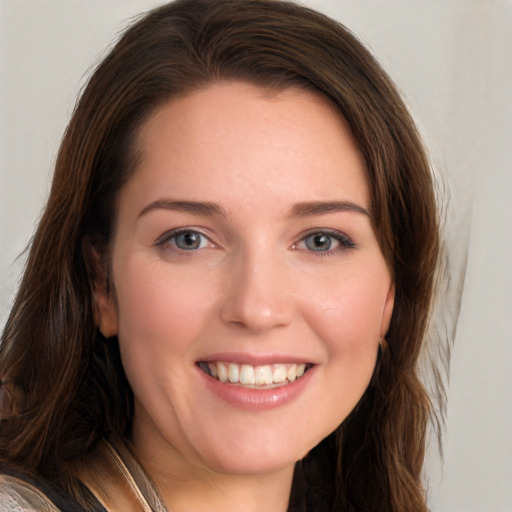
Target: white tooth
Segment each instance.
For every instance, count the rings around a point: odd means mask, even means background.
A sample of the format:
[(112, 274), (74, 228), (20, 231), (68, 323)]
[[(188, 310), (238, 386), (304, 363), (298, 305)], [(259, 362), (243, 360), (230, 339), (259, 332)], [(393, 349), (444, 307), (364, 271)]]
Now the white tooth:
[(230, 363), (229, 365), (228, 380), (232, 383), (238, 383), (239, 381), (239, 368), (238, 364)]
[(239, 379), (241, 384), (246, 385), (254, 385), (255, 383), (255, 376), (254, 369), (252, 366), (248, 365), (241, 365), (240, 370), (240, 374)]
[(227, 382), (228, 380), (228, 373), (227, 366), (223, 363), (218, 363), (217, 366), (218, 373), (217, 378), (222, 382)]
[(208, 367), (211, 373), (212, 377), (217, 378), (218, 374), (217, 365), (215, 364), (210, 363), (209, 362)]
[(262, 366), (257, 366), (255, 369), (255, 383), (258, 385), (268, 385), (272, 384), (272, 371), (269, 365), (264, 365)]
[(272, 374), (272, 378), (274, 383), (280, 383), (285, 381), (286, 379), (286, 367), (283, 365), (276, 365), (273, 370)]
[(299, 364), (297, 367), (297, 373), (296, 371), (297, 377), (302, 377), (300, 376), (304, 375), (306, 367), (306, 364)]
[(297, 377), (297, 365), (295, 364), (293, 364), (288, 368), (287, 373), (287, 379), (291, 382), (293, 382)]

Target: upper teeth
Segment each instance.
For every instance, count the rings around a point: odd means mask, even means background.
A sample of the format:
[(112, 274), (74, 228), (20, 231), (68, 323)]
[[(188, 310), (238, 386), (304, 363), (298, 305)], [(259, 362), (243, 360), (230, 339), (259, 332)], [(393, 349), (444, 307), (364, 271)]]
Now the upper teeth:
[(305, 373), (306, 369), (306, 364), (278, 364), (253, 366), (248, 364), (241, 364), (222, 362), (210, 362), (208, 363), (199, 363), (201, 369), (217, 380), (234, 384), (240, 384), (246, 386), (270, 386), (276, 384), (283, 384), (294, 381)]

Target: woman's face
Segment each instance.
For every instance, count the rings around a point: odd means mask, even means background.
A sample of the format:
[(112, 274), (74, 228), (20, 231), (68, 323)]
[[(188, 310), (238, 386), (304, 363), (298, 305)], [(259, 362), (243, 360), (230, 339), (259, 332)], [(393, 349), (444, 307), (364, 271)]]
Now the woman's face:
[(376, 361), (379, 340), (387, 331), (394, 301), (393, 282), (373, 231), (369, 213), (369, 195), (364, 165), (345, 123), (324, 98), (297, 88), (273, 93), (248, 84), (224, 81), (175, 100), (158, 109), (142, 128), (137, 142), (141, 157), (135, 173), (120, 193), (117, 228), (112, 251), (113, 296), (96, 294), (99, 325), (106, 336), (118, 334), (123, 364), (135, 396), (133, 441), (141, 459), (169, 466), (242, 474), (270, 472), (291, 467), (343, 421), (361, 397), (370, 380)]

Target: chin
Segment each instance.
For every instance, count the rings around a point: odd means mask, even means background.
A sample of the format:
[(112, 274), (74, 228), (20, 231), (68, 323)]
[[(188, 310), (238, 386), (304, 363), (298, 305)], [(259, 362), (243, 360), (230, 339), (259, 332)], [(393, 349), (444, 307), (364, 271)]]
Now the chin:
[(316, 436), (312, 436), (308, 439), (292, 439), (295, 435), (289, 436), (292, 432), (288, 426), (284, 431), (278, 433), (274, 430), (273, 432), (261, 432), (238, 436), (235, 442), (231, 439), (227, 439), (223, 442), (215, 441), (210, 448), (204, 447), (202, 458), (205, 464), (213, 471), (225, 474), (254, 475), (270, 474), (293, 468), (296, 462), (304, 458), (329, 432), (321, 432)]
[(217, 473), (235, 475), (260, 475), (271, 474), (291, 469), (297, 461), (307, 454), (307, 452), (297, 457), (293, 457), (288, 454), (270, 453), (268, 451), (255, 454), (251, 450), (250, 453), (243, 453), (236, 456), (223, 454), (206, 461), (209, 468)]

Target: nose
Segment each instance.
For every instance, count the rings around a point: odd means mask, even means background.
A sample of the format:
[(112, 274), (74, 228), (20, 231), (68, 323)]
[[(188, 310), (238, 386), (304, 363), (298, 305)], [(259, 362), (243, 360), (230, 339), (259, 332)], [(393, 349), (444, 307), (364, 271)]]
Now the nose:
[(285, 266), (278, 263), (277, 258), (255, 258), (246, 257), (235, 262), (229, 271), (229, 276), (220, 313), (221, 320), (226, 324), (243, 328), (253, 332), (261, 332), (288, 325), (292, 322), (294, 312), (291, 289)]

